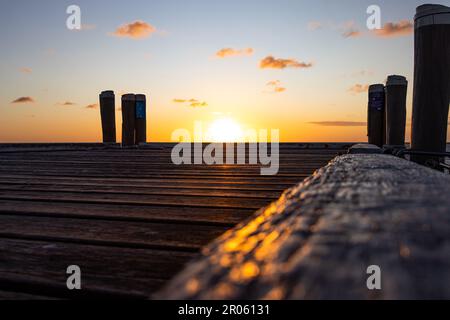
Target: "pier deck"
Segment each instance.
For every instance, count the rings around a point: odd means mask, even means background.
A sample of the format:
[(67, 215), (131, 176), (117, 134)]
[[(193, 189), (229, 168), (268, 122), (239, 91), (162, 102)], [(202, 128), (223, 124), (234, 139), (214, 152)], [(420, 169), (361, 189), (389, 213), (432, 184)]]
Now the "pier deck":
[[(95, 144), (53, 144), (27, 145), (2, 144), (0, 148), (0, 299), (57, 298), (98, 298), (111, 297), (142, 298), (151, 296), (198, 254), (199, 250), (229, 229), (250, 216), (258, 209), (277, 199), (284, 190), (298, 183), (326, 164), (338, 154), (347, 150), (349, 144), (280, 144), (280, 170), (277, 176), (260, 176), (260, 165), (202, 165), (174, 166), (170, 160), (171, 144), (152, 144), (139, 149), (123, 149)], [(66, 287), (66, 268), (70, 265), (80, 265), (82, 276), (82, 290), (69, 291)]]

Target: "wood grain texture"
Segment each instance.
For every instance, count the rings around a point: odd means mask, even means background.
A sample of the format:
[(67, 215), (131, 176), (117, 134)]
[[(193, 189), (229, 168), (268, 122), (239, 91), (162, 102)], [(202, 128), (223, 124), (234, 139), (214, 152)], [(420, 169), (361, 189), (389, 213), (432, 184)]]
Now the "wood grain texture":
[[(276, 202), (259, 211), (256, 215), (223, 235), (202, 251), (202, 256), (192, 263), (155, 297), (166, 299), (450, 299), (450, 200), (450, 176), (392, 156), (371, 154), (357, 154), (338, 157), (312, 177), (288, 191)], [(367, 267), (374, 264), (381, 268), (382, 291), (371, 291), (366, 288)]]
[[(258, 209), (277, 199), (283, 191), (301, 181), (340, 153), (345, 152), (346, 144), (294, 144), (280, 145), (280, 173), (275, 176), (260, 176), (260, 165), (188, 165), (176, 166), (171, 163), (170, 155), (173, 144), (148, 144), (141, 148), (120, 149), (117, 145), (107, 146), (96, 144), (0, 144), (0, 299), (43, 299), (148, 298), (171, 278), (206, 245), (237, 224), (248, 218)], [(82, 272), (82, 290), (78, 292), (66, 290), (66, 267), (72, 264), (80, 265)]]

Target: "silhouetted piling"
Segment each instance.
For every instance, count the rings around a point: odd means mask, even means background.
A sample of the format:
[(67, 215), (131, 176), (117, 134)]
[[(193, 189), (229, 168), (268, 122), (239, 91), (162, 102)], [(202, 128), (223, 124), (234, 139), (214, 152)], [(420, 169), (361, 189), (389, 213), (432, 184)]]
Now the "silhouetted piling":
[[(446, 145), (449, 105), (450, 91), (450, 8), (442, 5), (424, 5), (418, 7), (415, 19), (415, 62), (413, 112), (412, 125), (412, 149), (430, 152), (442, 152), (446, 151)], [(439, 160), (435, 157), (425, 156), (412, 156), (413, 161), (423, 164), (432, 160)]]
[(385, 90), (383, 84), (374, 84), (369, 87), (368, 119), (368, 139), (369, 143), (381, 147), (385, 144)]
[(102, 131), (103, 143), (116, 143), (116, 136), (115, 113), (115, 98), (114, 91), (104, 91), (99, 95), (100, 105), (101, 120), (102, 126)]
[(146, 96), (142, 94), (138, 94), (134, 97), (136, 98), (135, 111), (136, 120), (135, 125), (136, 129), (135, 136), (135, 144), (138, 145), (142, 143), (146, 143), (147, 142), (146, 137)]
[(408, 83), (405, 77), (401, 76), (393, 75), (388, 77), (386, 85), (386, 144), (390, 147), (404, 147), (405, 143), (406, 113), (406, 107), (407, 87)]
[(135, 142), (135, 94), (126, 94), (122, 96), (122, 146), (133, 146)]

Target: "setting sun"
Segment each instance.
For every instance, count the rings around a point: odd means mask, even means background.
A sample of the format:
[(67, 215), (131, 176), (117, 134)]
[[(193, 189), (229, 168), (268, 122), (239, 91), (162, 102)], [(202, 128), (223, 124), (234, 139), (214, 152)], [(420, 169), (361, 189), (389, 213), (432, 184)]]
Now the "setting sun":
[(243, 132), (241, 126), (237, 122), (230, 118), (223, 118), (214, 121), (209, 127), (206, 134), (207, 141), (216, 142), (232, 142), (241, 141), (243, 137)]

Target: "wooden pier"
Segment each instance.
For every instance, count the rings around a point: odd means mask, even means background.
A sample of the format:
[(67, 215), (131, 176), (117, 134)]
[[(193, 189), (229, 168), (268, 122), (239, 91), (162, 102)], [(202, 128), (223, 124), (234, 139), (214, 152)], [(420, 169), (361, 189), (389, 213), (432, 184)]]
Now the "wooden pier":
[[(302, 181), (348, 148), (349, 144), (280, 144), (280, 172), (274, 176), (260, 176), (260, 165), (172, 165), (170, 155), (173, 144), (151, 144), (138, 149), (122, 149), (116, 146), (104, 146), (100, 144), (2, 144), (0, 148), (0, 299), (73, 298), (148, 298), (164, 285), (190, 261), (198, 255), (200, 249), (259, 209), (278, 199), (284, 190)], [(79, 265), (82, 275), (82, 290), (68, 290), (66, 286), (66, 268), (70, 265)]]

